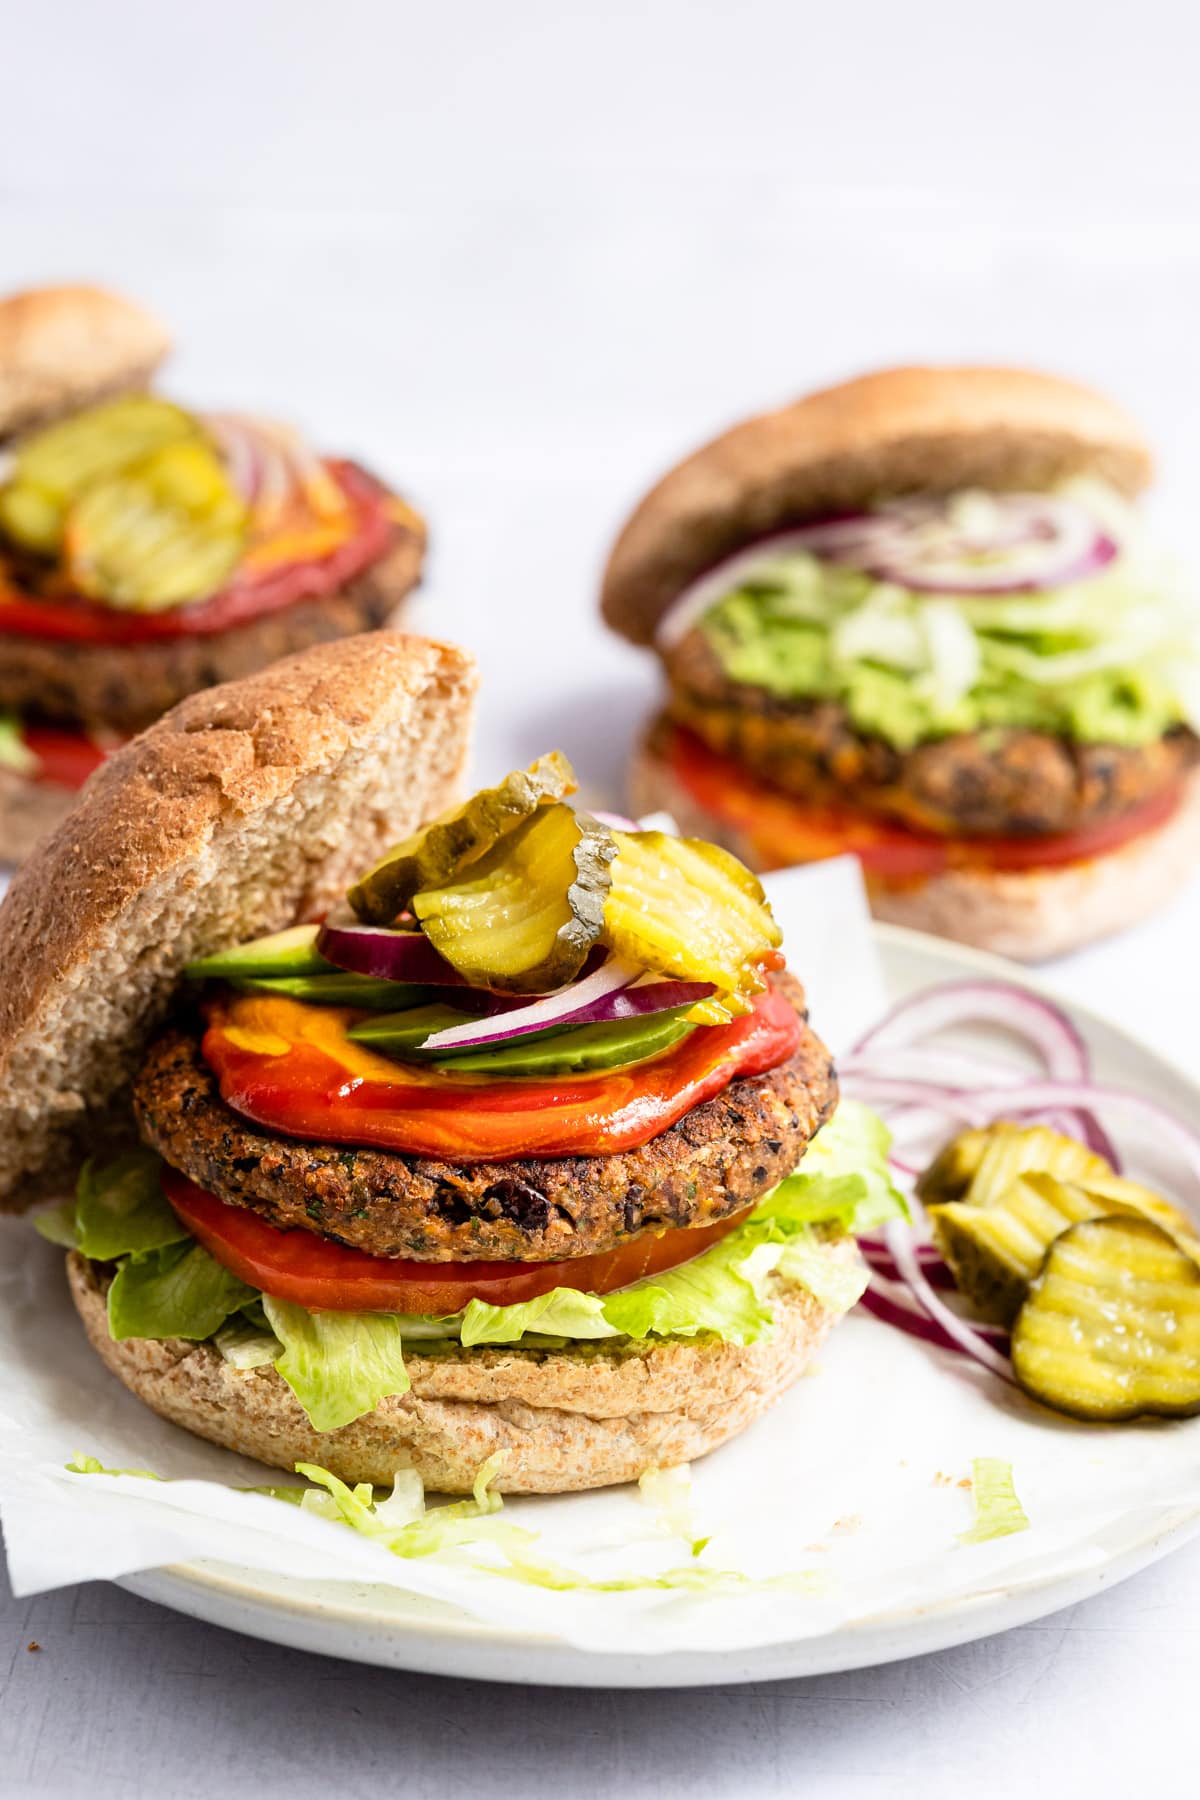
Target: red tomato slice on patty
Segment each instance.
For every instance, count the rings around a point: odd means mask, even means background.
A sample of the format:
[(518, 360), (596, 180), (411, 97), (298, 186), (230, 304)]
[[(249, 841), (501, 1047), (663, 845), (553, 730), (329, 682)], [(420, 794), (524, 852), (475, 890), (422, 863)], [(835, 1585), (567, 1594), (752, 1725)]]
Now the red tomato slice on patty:
[(252, 1212), (217, 1199), (173, 1169), (164, 1166), (162, 1187), (178, 1217), (217, 1261), (248, 1284), (273, 1297), (294, 1302), (309, 1310), (385, 1312), (439, 1316), (458, 1312), (474, 1297), (499, 1306), (521, 1303), (562, 1286), (603, 1295), (686, 1262), (724, 1237), (745, 1219), (752, 1207), (708, 1226), (643, 1233), (611, 1251), (573, 1259), (542, 1263), (472, 1261), (435, 1263), (377, 1256), (327, 1240), (303, 1229), (280, 1230)]
[(853, 852), (867, 873), (884, 882), (916, 881), (957, 867), (1020, 871), (1086, 861), (1111, 852), (1168, 822), (1183, 797), (1180, 783), (1174, 783), (1118, 817), (1068, 833), (1003, 837), (927, 834), (847, 804), (807, 802), (765, 784), (733, 760), (712, 750), (690, 731), (672, 727), (666, 755), (674, 778), (709, 812), (751, 838), (760, 869), (782, 868)]

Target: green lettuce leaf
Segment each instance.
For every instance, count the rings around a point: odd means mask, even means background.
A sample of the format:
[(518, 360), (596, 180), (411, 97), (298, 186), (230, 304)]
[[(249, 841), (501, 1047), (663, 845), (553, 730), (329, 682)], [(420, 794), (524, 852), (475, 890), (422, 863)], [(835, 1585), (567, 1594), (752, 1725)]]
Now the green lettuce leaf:
[(284, 1350), (274, 1365), (293, 1391), (316, 1431), (332, 1431), (371, 1411), (387, 1396), (405, 1394), (410, 1385), (403, 1359), (401, 1320), (394, 1315), (364, 1313), (310, 1312), (290, 1302), (263, 1295), (263, 1306), (271, 1328)]
[(175, 1214), (162, 1192), (160, 1180), (161, 1162), (152, 1151), (136, 1150), (98, 1168), (92, 1160), (85, 1164), (77, 1185), (75, 1222), (76, 1245), (85, 1256), (100, 1261), (111, 1261), (126, 1255), (138, 1255), (188, 1240), (191, 1235)]
[(181, 1338), (200, 1342), (213, 1336), (233, 1314), (256, 1296), (253, 1289), (223, 1268), (201, 1245), (191, 1240), (130, 1257), (121, 1263), (107, 1294), (109, 1332), (115, 1341), (131, 1338)]

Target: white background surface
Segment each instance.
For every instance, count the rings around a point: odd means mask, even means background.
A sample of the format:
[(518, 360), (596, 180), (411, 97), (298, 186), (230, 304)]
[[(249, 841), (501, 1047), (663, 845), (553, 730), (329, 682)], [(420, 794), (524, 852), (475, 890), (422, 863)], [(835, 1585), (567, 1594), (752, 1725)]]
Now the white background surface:
[[(654, 694), (653, 668), (593, 624), (593, 593), (606, 540), (642, 484), (689, 445), (740, 413), (872, 364), (903, 358), (1029, 360), (1105, 384), (1143, 417), (1163, 456), (1156, 505), (1168, 536), (1187, 548), (1200, 473), (1200, 135), (1195, 104), (1197, 25), (1185, 0), (1097, 6), (1042, 0), (969, 8), (941, 0), (613, 4), (256, 0), (183, 6), (41, 2), (4, 6), (0, 286), (82, 274), (126, 286), (165, 313), (180, 342), (170, 384), (193, 402), (276, 409), (392, 475), (430, 514), (436, 554), (414, 623), (474, 645), (486, 675), (477, 768), (493, 773), (560, 741), (595, 787), (616, 789), (630, 735)], [(1184, 1791), (1179, 1725), (1195, 1706), (1200, 1550), (1191, 1549), (1096, 1602), (1001, 1639), (883, 1671), (713, 1694), (580, 1696), (465, 1687), (307, 1660), (178, 1619), (105, 1587), (9, 1605), (0, 1615), (0, 1792), (113, 1796), (396, 1790), (412, 1796), (833, 1796), (1020, 1792), (1051, 1779), (1058, 1796)], [(1062, 987), (1102, 1006), (1200, 1072), (1195, 1024), (1200, 887), (1151, 924), (1054, 971)]]

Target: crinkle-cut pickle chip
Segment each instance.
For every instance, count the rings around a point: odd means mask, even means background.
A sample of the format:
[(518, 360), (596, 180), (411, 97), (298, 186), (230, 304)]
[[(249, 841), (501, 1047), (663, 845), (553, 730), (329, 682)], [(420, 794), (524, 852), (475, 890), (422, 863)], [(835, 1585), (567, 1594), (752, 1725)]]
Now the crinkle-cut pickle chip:
[(69, 508), (64, 539), (67, 567), (81, 592), (124, 610), (156, 612), (208, 596), (221, 587), (240, 559), (246, 536), (247, 512), (213, 447), (199, 438), (166, 446), (120, 474), (94, 484)]
[(565, 799), (578, 786), (571, 764), (561, 752), (555, 750), (537, 759), (527, 770), (511, 772), (497, 787), (481, 790), (459, 807), (453, 808), (392, 849), (349, 890), (348, 899), (357, 916), (372, 924), (389, 925), (408, 907), (416, 893), (446, 885), (543, 806)]
[(613, 832), (618, 852), (605, 909), (605, 938), (616, 955), (651, 972), (686, 980), (713, 983), (718, 994), (691, 1010), (691, 1022), (718, 1023), (749, 1011), (749, 997), (765, 988), (762, 960), (783, 942), (759, 880), (733, 855), (703, 840), (678, 838), (657, 831)]
[(132, 395), (93, 406), (35, 433), (18, 446), (14, 478), (0, 490), (0, 526), (16, 543), (39, 554), (52, 555), (61, 547), (68, 507), (96, 482), (112, 477), (170, 444), (204, 440), (199, 422), (179, 407), (152, 395)]
[(1084, 1420), (1114, 1423), (1144, 1415), (1179, 1417), (1200, 1413), (1200, 1267), (1157, 1223), (1135, 1216), (1109, 1216), (1072, 1226), (1054, 1242), (1016, 1320), (1012, 1340), (1013, 1373), (1023, 1390), (1053, 1409)]
[(1087, 1186), (1114, 1174), (1108, 1162), (1075, 1139), (1056, 1132), (1046, 1126), (1023, 1126), (1001, 1121), (986, 1130), (982, 1151), (963, 1198), (973, 1206), (986, 1206), (1003, 1199), (1015, 1180), (1029, 1172), (1052, 1175), (1060, 1180)]
[(1117, 1213), (1149, 1217), (1194, 1254), (1200, 1254), (1200, 1245), (1186, 1216), (1150, 1190), (1112, 1175), (1096, 1189), (1061, 1181), (1052, 1175), (1032, 1171), (1018, 1177), (1002, 1195), (990, 1195), (982, 1205), (957, 1200), (927, 1207), (935, 1242), (954, 1275), (955, 1283), (983, 1319), (1010, 1327), (1051, 1245), (1074, 1224)]
[(549, 992), (574, 979), (603, 930), (611, 864), (617, 852), (612, 833), (595, 819), (558, 802), (541, 808), (468, 868), (464, 881), (415, 894), (411, 907), (433, 946), (470, 984), (513, 993)]
[(986, 1128), (974, 1128), (962, 1133), (947, 1143), (916, 1182), (916, 1193), (927, 1206), (960, 1200), (965, 1195), (987, 1145), (989, 1133)]

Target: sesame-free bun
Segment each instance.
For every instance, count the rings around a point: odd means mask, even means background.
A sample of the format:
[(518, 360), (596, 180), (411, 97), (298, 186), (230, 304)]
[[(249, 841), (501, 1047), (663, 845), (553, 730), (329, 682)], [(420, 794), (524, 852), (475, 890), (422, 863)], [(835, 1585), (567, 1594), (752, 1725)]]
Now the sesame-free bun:
[[(67, 1260), (71, 1293), (93, 1347), (110, 1371), (137, 1397), (166, 1419), (218, 1445), (289, 1471), (299, 1460), (319, 1463), (346, 1481), (389, 1486), (398, 1469), (415, 1468), (429, 1490), (468, 1493), (485, 1458), (503, 1453), (497, 1487), (508, 1492), (546, 1493), (585, 1490), (634, 1480), (650, 1466), (674, 1466), (708, 1453), (746, 1428), (799, 1377), (840, 1314), (821, 1305), (803, 1289), (777, 1282), (772, 1295), (775, 1334), (746, 1347), (707, 1338), (587, 1343), (566, 1351), (524, 1351), (498, 1346), (406, 1356), (410, 1393), (385, 1399), (372, 1412), (335, 1431), (318, 1434), (275, 1369), (235, 1370), (210, 1343), (110, 1338), (103, 1282), (96, 1267), (74, 1251)], [(826, 1251), (832, 1260), (855, 1254), (845, 1242)]]
[(1058, 377), (1015, 369), (979, 367), (909, 367), (883, 370), (807, 396), (780, 410), (748, 419), (705, 445), (670, 471), (643, 499), (623, 528), (610, 555), (602, 586), (602, 610), (609, 624), (634, 642), (649, 644), (664, 610), (695, 577), (746, 542), (787, 526), (909, 493), (944, 492), (970, 487), (1041, 490), (1076, 474), (1100, 477), (1130, 496), (1142, 490), (1152, 474), (1152, 457), (1134, 421), (1104, 396)]
[(359, 871), (455, 799), (465, 766), (476, 678), (474, 660), (451, 645), (380, 631), (319, 646), (241, 680), (194, 695), (116, 753), (90, 778), (74, 808), (20, 870), (0, 908), (0, 1210), (17, 1210), (70, 1181), (81, 1157), (101, 1148), (128, 1119), (128, 1086), (148, 1037), (160, 1024), (187, 961), (327, 911)]
[(67, 285), (27, 290), (0, 299), (0, 440), (30, 426), (114, 393), (146, 386), (170, 348), (170, 339), (157, 318), (133, 302), (96, 286)]
[[(1059, 955), (1137, 923), (1171, 898), (1200, 863), (1200, 770), (1190, 774), (1180, 807), (1165, 823), (1098, 857), (1062, 865), (1015, 871), (962, 866), (919, 880), (891, 883), (869, 874), (867, 885), (872, 914), (881, 920), (942, 936), (1021, 961), (1035, 962)], [(720, 816), (698, 802), (649, 741), (639, 744), (630, 773), (630, 806), (636, 815), (662, 810), (672, 815), (683, 834), (703, 836), (723, 845), (752, 867), (763, 867), (761, 852), (747, 829)]]

